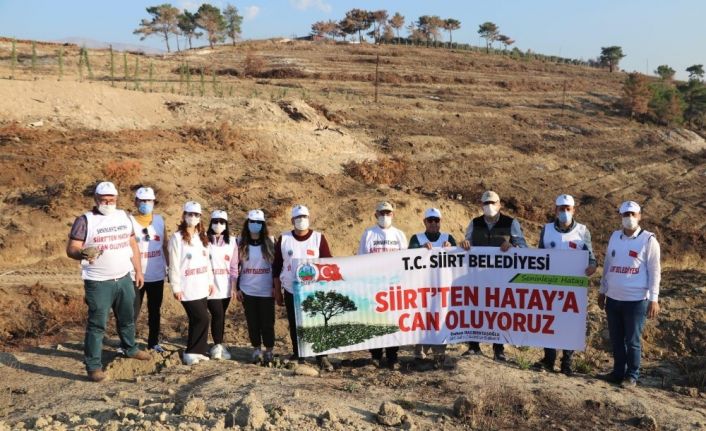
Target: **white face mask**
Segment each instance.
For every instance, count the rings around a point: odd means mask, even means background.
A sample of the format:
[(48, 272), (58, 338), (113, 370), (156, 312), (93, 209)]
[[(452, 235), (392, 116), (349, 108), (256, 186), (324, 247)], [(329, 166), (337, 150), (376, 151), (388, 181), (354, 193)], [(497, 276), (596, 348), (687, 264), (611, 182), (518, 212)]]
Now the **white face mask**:
[(307, 230), (309, 227), (309, 221), (308, 217), (302, 217), (294, 220), (294, 226), (296, 230), (303, 231)]
[(392, 224), (392, 216), (390, 215), (381, 215), (377, 217), (377, 222), (380, 227), (384, 229), (389, 228)]
[(221, 224), (213, 223), (215, 224), (211, 224), (211, 229), (213, 230), (215, 234), (220, 234), (225, 230), (226, 226), (225, 224)]
[(484, 205), (483, 208), (483, 212), (485, 216), (490, 217), (494, 217), (498, 214), (498, 209), (496, 205), (492, 204), (493, 205)]
[(101, 204), (99, 205), (98, 206), (98, 210), (101, 214), (106, 215), (110, 215), (115, 212), (117, 208), (116, 204)]
[(189, 227), (194, 227), (199, 224), (200, 220), (200, 216), (186, 216), (184, 220), (186, 220), (185, 221)]
[(625, 229), (629, 230), (633, 230), (637, 229), (638, 225), (638, 221), (637, 218), (631, 216), (627, 216), (622, 218), (622, 225)]

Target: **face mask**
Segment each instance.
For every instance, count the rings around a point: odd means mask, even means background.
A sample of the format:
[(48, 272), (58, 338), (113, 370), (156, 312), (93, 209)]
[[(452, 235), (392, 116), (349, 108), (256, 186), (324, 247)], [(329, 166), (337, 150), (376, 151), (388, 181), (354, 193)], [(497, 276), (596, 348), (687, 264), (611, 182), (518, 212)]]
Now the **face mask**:
[(309, 219), (304, 217), (305, 218), (299, 218), (295, 219), (294, 224), (295, 229), (300, 231), (304, 231), (308, 229), (309, 227)]
[(566, 211), (560, 211), (557, 217), (560, 223), (566, 225), (566, 224), (570, 224), (572, 220), (572, 214)]
[(494, 217), (497, 215), (498, 211), (497, 207), (494, 205), (484, 205), (483, 208), (483, 212), (485, 216), (490, 217)]
[(635, 217), (629, 216), (622, 218), (622, 225), (625, 229), (629, 230), (633, 230), (637, 229), (638, 225), (638, 221)]
[(392, 216), (388, 215), (381, 215), (377, 217), (377, 222), (380, 227), (385, 229), (390, 227), (392, 224)]
[(248, 230), (252, 233), (260, 233), (262, 229), (263, 225), (259, 223), (256, 223), (248, 222)]
[(102, 214), (107, 216), (115, 212), (117, 208), (116, 204), (100, 204), (98, 207), (98, 211)]
[(148, 215), (148, 214), (152, 213), (154, 205), (153, 203), (144, 202), (140, 202), (138, 206), (138, 211), (143, 215)]
[(185, 216), (185, 221), (189, 227), (194, 227), (199, 224), (200, 220), (200, 217), (198, 216), (187, 216), (186, 218)]
[(212, 223), (214, 224), (211, 224), (211, 228), (216, 234), (220, 234), (225, 230), (226, 226), (225, 224), (216, 223)]

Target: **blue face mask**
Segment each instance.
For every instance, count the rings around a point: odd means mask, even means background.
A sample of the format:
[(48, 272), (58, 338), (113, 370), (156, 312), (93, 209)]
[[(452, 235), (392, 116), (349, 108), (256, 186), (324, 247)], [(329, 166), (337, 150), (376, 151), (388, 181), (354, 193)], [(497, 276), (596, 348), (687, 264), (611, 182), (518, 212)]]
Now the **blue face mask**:
[(140, 202), (138, 206), (138, 210), (141, 214), (146, 215), (152, 213), (154, 205), (153, 203), (147, 202)]
[(572, 219), (572, 214), (567, 211), (560, 211), (557, 217), (561, 224), (566, 224), (564, 225), (571, 223)]
[(251, 233), (260, 233), (262, 229), (263, 224), (250, 222), (248, 224), (248, 228)]

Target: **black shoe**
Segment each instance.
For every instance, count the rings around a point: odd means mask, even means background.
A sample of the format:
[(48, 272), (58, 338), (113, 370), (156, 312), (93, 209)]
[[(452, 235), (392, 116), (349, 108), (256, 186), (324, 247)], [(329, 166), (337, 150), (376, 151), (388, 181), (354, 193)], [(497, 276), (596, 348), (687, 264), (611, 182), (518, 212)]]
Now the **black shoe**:
[(465, 357), (475, 355), (482, 355), (482, 352), (480, 348), (474, 349), (475, 348), (470, 348), (461, 355)]
[(534, 363), (532, 367), (536, 370), (541, 371), (545, 371), (554, 372), (554, 364), (552, 363), (553, 364), (548, 363), (545, 359), (543, 359), (539, 361), (535, 363)]
[(370, 364), (377, 368), (381, 368), (382, 366), (382, 359), (380, 358), (371, 358), (370, 360)]
[(634, 377), (629, 377), (621, 382), (620, 385), (621, 387), (626, 388), (633, 388), (637, 386), (637, 379), (633, 378)]
[(320, 369), (320, 370), (329, 372), (334, 371), (334, 367), (331, 363), (327, 357), (320, 357), (322, 358), (317, 358), (317, 362)]
[(400, 369), (400, 365), (398, 360), (396, 359), (389, 359), (388, 357), (387, 364), (387, 368), (390, 370), (398, 370)]
[(561, 366), (561, 373), (562, 373), (567, 376), (570, 377), (572, 376), (574, 372), (573, 371), (570, 364), (566, 363), (563, 363)]
[(599, 375), (598, 377), (599, 379), (607, 381), (608, 383), (615, 384), (620, 384), (623, 382), (623, 378), (620, 378), (616, 377), (612, 372), (607, 374)]
[(496, 352), (494, 355), (494, 360), (501, 362), (507, 362), (507, 358), (504, 353), (505, 352)]

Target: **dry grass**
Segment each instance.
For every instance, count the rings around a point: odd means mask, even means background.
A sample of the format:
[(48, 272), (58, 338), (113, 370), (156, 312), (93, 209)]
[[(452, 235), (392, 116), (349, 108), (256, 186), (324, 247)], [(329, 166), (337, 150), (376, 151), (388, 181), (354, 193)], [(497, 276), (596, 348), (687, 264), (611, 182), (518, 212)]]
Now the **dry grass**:
[(109, 161), (103, 166), (102, 171), (107, 181), (112, 181), (120, 189), (126, 190), (137, 181), (141, 176), (142, 163), (138, 160), (126, 160), (122, 161)]
[(345, 173), (351, 177), (367, 184), (379, 184), (392, 185), (399, 184), (407, 171), (409, 163), (404, 157), (383, 157), (377, 160), (367, 160), (360, 162), (352, 161), (344, 166)]

